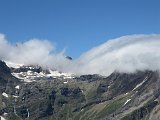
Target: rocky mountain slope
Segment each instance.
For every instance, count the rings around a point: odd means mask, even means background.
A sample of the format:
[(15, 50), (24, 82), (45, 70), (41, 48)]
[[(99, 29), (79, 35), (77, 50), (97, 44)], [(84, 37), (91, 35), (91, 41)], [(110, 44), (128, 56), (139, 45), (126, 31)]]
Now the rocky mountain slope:
[(90, 75), (74, 76), (70, 74), (60, 72), (53, 70), (45, 70), (38, 66), (30, 66), (8, 67), (4, 62), (0, 61), (0, 114), (1, 118), (8, 120), (159, 120), (160, 118), (160, 88), (159, 71), (138, 71), (135, 73), (123, 73), (113, 72), (110, 76), (106, 77), (98, 75)]

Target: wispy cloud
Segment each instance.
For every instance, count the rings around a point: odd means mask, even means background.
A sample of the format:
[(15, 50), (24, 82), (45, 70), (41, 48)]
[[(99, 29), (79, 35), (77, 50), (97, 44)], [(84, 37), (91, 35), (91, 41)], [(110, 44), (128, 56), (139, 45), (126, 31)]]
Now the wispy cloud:
[(0, 59), (14, 62), (24, 64), (36, 64), (40, 65), (44, 67), (49, 67), (77, 74), (97, 74), (108, 75), (115, 71), (124, 72), (134, 72), (137, 70), (160, 70), (160, 35), (152, 34), (154, 35), (130, 35), (110, 40), (103, 44), (88, 51), (83, 54), (77, 59), (70, 61), (65, 58), (65, 52), (56, 53), (55, 47), (49, 41), (45, 40), (32, 39), (23, 43), (18, 43), (15, 45), (10, 44), (5, 38), (5, 37), (2, 33), (0, 36)]

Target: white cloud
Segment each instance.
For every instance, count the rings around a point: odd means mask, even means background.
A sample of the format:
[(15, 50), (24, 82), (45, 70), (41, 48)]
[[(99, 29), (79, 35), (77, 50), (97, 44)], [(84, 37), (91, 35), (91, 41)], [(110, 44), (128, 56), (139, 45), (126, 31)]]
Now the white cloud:
[(133, 35), (125, 36), (111, 40), (110, 40), (103, 44), (88, 51), (83, 54), (77, 59), (70, 61), (65, 58), (64, 52), (56, 53), (55, 48), (51, 43), (46, 40), (42, 40), (34, 39), (27, 41), (23, 43), (17, 43), (17, 45), (13, 45), (8, 42), (3, 34), (0, 34), (0, 59), (1, 59), (22, 64), (36, 64), (46, 67), (56, 68), (56, 69), (74, 73), (79, 74), (97, 74), (108, 75), (115, 71), (124, 72), (134, 72), (137, 70), (160, 70), (160, 35), (152, 34), (154, 35)]
[(94, 48), (83, 54), (77, 59), (71, 69), (76, 72), (80, 74), (97, 74), (108, 75), (115, 71), (124, 72), (134, 72), (137, 70), (147, 70), (145, 69), (152, 70), (159, 70), (160, 68), (160, 35), (132, 35), (128, 36), (124, 36), (116, 39), (110, 40), (103, 44), (99, 46)]
[(66, 59), (63, 51), (59, 53), (56, 53), (54, 45), (52, 45), (49, 41), (45, 40), (32, 39), (22, 43), (18, 43), (15, 45), (10, 44), (5, 38), (6, 37), (2, 34), (0, 34), (0, 59), (13, 62), (16, 63), (30, 65), (40, 65), (44, 67), (49, 67), (53, 68), (62, 69), (63, 66), (68, 62)]

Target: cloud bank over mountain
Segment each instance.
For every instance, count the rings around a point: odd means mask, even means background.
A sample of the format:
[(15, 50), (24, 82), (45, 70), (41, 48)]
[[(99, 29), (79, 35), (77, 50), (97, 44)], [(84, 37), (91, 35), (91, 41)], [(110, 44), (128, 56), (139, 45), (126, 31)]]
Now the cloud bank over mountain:
[(10, 44), (5, 38), (5, 37), (2, 33), (0, 36), (0, 59), (9, 61), (22, 64), (29, 64), (40, 65), (44, 67), (49, 67), (68, 72), (71, 72), (77, 74), (95, 74), (108, 75), (115, 71), (124, 72), (134, 72), (137, 70), (160, 70), (160, 35), (155, 34), (149, 35), (132, 35), (124, 36), (115, 39), (109, 40), (105, 43), (88, 51), (84, 53), (78, 58), (72, 61), (67, 60), (65, 57), (65, 53), (64, 51), (57, 53), (54, 46), (49, 41), (45, 40), (32, 39), (23, 43), (18, 43), (15, 45)]
[(103, 44), (90, 50), (83, 54), (77, 59), (75, 65), (73, 66), (76, 66), (74, 72), (77, 68), (80, 74), (90, 74), (88, 73), (97, 74), (108, 75), (115, 71), (124, 72), (134, 72), (137, 70), (147, 70), (145, 69), (152, 70), (159, 70), (160, 68), (160, 35), (127, 35), (129, 36), (125, 36), (118, 38), (110, 40)]
[(29, 65), (40, 65), (43, 67), (49, 67), (53, 68), (62, 69), (61, 67), (65, 66), (65, 63), (66, 65), (68, 61), (66, 59), (64, 55), (64, 51), (60, 52), (61, 53), (56, 53), (55, 46), (48, 41), (46, 40), (32, 39), (22, 43), (23, 42), (14, 44), (16, 45), (11, 44), (6, 40), (5, 35), (1, 34), (0, 35), (0, 59), (7, 61), (9, 61), (15, 63)]

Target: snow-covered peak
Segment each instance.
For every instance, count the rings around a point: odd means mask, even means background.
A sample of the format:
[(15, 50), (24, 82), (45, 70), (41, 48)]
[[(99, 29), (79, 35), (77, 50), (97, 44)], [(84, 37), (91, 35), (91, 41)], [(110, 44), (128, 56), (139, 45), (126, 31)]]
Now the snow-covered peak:
[(9, 61), (5, 61), (6, 65), (11, 68), (19, 68), (23, 66), (23, 64), (14, 63)]
[(7, 65), (7, 66), (11, 68), (12, 75), (18, 78), (19, 79), (23, 80), (25, 82), (31, 82), (39, 80), (46, 80), (50, 79), (49, 80), (58, 78), (69, 79), (73, 78), (73, 75), (71, 73), (67, 73), (61, 72), (57, 70), (54, 70), (50, 68), (46, 69), (44, 69), (41, 67), (37, 65), (27, 65), (19, 64), (7, 61), (5, 61)]
[(56, 70), (47, 69), (43, 69), (39, 66), (21, 66), (18, 68), (12, 68), (12, 75), (24, 81), (25, 82), (31, 82), (39, 80), (50, 80), (58, 78), (69, 79), (73, 78), (73, 75), (69, 73), (60, 72)]

